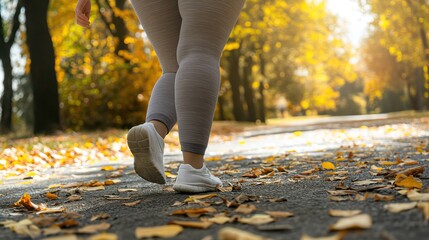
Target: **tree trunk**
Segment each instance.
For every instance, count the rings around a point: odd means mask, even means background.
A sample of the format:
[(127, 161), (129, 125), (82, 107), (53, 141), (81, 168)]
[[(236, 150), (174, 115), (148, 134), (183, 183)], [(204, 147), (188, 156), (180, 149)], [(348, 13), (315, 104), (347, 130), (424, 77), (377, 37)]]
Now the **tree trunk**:
[(232, 50), (228, 58), (229, 60), (229, 72), (228, 70), (230, 84), (231, 86), (232, 93), (233, 107), (233, 114), (236, 121), (245, 121), (245, 116), (242, 104), (240, 90), (240, 86), (239, 65), (239, 50)]
[[(12, 131), (12, 110), (13, 90), (12, 86), (13, 76), (12, 72), (13, 70), (10, 54), (10, 51), (15, 39), (16, 34), (19, 28), (19, 17), (21, 10), (22, 6), (22, 2), (18, 0), (15, 10), (14, 16), (12, 20), (10, 36), (9, 36), (7, 42), (4, 35), (3, 20), (0, 14), (0, 58), (2, 62), (2, 66), (4, 71), (3, 90), (3, 94), (1, 100), (1, 106), (2, 110), (0, 122), (0, 133), (6, 134)], [(1, 4), (0, 6), (0, 13), (1, 11)]]
[(224, 106), (224, 99), (222, 95), (219, 95), (218, 100), (219, 120), (223, 121), (226, 120)]
[(55, 69), (55, 58), (53, 45), (50, 34), (47, 21), (47, 12), (49, 4), (49, 0), (24, 0), (25, 14), (26, 18), (27, 42), (31, 61), (30, 68), (30, 77), (32, 86), (34, 102), (34, 134), (50, 134), (59, 129), (60, 125), (59, 108), (59, 101), (58, 86)]
[(264, 84), (262, 80), (259, 85), (259, 92), (260, 96), (259, 101), (259, 119), (262, 123), (266, 123), (265, 110), (265, 105), (264, 88)]
[(10, 50), (5, 49), (1, 49), (1, 53), (2, 65), (4, 71), (3, 90), (3, 94), (1, 100), (1, 105), (2, 109), (1, 116), (0, 133), (5, 134), (11, 132), (12, 128), (12, 102), (13, 96), (12, 81), (13, 77), (12, 72), (12, 66), (10, 56)]
[[(259, 119), (262, 123), (266, 123), (265, 106), (264, 87), (264, 81), (260, 81), (259, 88), (259, 92), (260, 96), (259, 101), (259, 108), (258, 106), (259, 114)], [(265, 59), (262, 53), (262, 51), (259, 56), (260, 60), (260, 72), (263, 77), (264, 79), (265, 77)]]
[(415, 99), (415, 110), (420, 111), (424, 110), (424, 78), (423, 73), (421, 68), (415, 68), (415, 88), (416, 92)]
[(253, 61), (252, 56), (247, 56), (245, 61), (245, 65), (243, 68), (243, 78), (244, 96), (246, 101), (247, 107), (247, 121), (252, 122), (256, 122), (256, 113), (254, 99), (254, 93), (251, 85), (251, 81), (250, 79), (252, 72)]

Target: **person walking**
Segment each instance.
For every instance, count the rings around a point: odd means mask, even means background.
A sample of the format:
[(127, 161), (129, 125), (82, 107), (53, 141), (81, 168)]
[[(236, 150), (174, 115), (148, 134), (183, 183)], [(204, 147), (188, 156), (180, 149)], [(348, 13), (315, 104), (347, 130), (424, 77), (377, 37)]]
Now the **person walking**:
[[(130, 0), (133, 7), (148, 38), (152, 44), (160, 62), (162, 70), (162, 75), (158, 80), (153, 88), (147, 111), (145, 123), (134, 127), (129, 130), (127, 137), (128, 146), (134, 157), (134, 167), (137, 174), (147, 181), (162, 184), (166, 183), (163, 161), (164, 145), (164, 138), (177, 122), (183, 161), (179, 168), (177, 177), (173, 187), (175, 191), (192, 193), (214, 191), (218, 187), (223, 186), (221, 180), (211, 174), (204, 162), (204, 156), (208, 143), (220, 85), (220, 59), (224, 47), (244, 5), (245, 0)], [(91, 5), (91, 0), (79, 0), (75, 11), (77, 24), (87, 28), (91, 27), (89, 20)]]

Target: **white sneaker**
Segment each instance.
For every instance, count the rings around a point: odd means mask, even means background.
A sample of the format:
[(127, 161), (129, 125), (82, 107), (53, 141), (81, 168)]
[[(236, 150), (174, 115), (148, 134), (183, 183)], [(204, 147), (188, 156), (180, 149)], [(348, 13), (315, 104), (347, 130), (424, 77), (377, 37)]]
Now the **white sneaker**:
[(146, 180), (152, 182), (162, 184), (166, 184), (166, 178), (164, 170), (163, 158), (164, 148), (164, 141), (162, 137), (158, 134), (153, 124), (147, 121), (146, 123), (136, 126), (130, 129), (127, 136), (127, 140), (129, 148), (134, 156), (134, 168), (137, 174)]
[(221, 187), (222, 183), (220, 179), (212, 175), (208, 169), (205, 165), (205, 163), (201, 169), (194, 169), (191, 165), (187, 164), (181, 164), (178, 173), (175, 184), (173, 185), (173, 189), (178, 192), (196, 193), (200, 192), (215, 191), (217, 187)]

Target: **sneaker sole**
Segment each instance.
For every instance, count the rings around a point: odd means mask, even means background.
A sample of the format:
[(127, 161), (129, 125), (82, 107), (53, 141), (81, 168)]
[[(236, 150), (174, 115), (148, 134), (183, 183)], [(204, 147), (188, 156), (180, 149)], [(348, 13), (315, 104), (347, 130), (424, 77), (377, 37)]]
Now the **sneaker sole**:
[(134, 156), (134, 168), (137, 174), (144, 179), (150, 182), (161, 184), (165, 184), (166, 180), (164, 176), (163, 170), (157, 168), (153, 161), (154, 160), (151, 147), (150, 149), (151, 142), (146, 129), (140, 130), (140, 128), (134, 127), (127, 133), (127, 142), (130, 150)]

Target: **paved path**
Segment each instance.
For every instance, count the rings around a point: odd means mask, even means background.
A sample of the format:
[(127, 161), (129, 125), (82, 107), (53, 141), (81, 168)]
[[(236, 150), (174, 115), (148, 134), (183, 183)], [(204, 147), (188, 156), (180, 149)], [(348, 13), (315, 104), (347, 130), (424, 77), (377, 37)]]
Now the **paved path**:
[[(208, 149), (208, 164), (214, 174), (218, 174), (226, 184), (241, 181), (242, 190), (227, 192), (215, 192), (219, 197), (206, 199), (216, 211), (230, 217), (237, 216), (242, 218), (267, 211), (291, 211), (295, 216), (287, 218), (278, 218), (275, 222), (264, 225), (269, 227), (280, 226), (285, 229), (278, 231), (262, 231), (256, 226), (235, 222), (219, 225), (215, 224), (206, 230), (188, 228), (172, 239), (217, 239), (218, 231), (227, 226), (234, 227), (273, 239), (299, 239), (305, 234), (315, 237), (335, 235), (328, 228), (340, 218), (329, 216), (328, 209), (359, 210), (370, 215), (373, 223), (369, 229), (348, 231), (344, 239), (429, 239), (429, 224), (425, 222), (423, 212), (417, 208), (399, 213), (390, 213), (384, 209), (384, 205), (393, 202), (410, 202), (405, 196), (400, 195), (391, 183), (393, 179), (387, 179), (381, 173), (394, 169), (422, 166), (427, 170), (420, 176), (423, 183), (423, 191), (428, 191), (429, 183), (429, 118), (398, 118), (378, 120), (359, 119), (363, 121), (327, 123), (306, 126), (280, 127), (241, 133), (227, 142), (213, 142)], [(33, 202), (64, 206), (68, 211), (80, 215), (75, 219), (79, 226), (62, 230), (75, 234), (77, 229), (88, 224), (99, 223), (103, 220), (90, 221), (91, 217), (100, 213), (107, 213), (111, 216), (104, 221), (112, 225), (106, 232), (115, 233), (121, 239), (135, 239), (135, 228), (163, 225), (173, 220), (199, 220), (180, 216), (171, 216), (172, 211), (203, 206), (191, 203), (181, 206), (172, 206), (177, 202), (183, 202), (190, 194), (178, 194), (170, 191), (180, 158), (179, 152), (168, 152), (166, 158), (170, 177), (166, 186), (161, 186), (143, 181), (133, 172), (131, 160), (48, 170), (40, 178), (27, 180), (21, 178), (5, 180), (0, 187), (0, 222), (6, 220), (20, 220), (34, 215), (25, 210), (18, 212), (9, 206), (19, 199), (24, 192), (30, 193)], [(357, 188), (353, 182), (367, 179), (377, 179), (385, 188), (358, 192), (349, 196), (343, 201), (331, 201), (328, 190)], [(47, 187), (53, 184), (87, 183), (92, 180), (104, 181), (108, 179), (120, 179), (118, 183), (106, 186), (104, 190), (94, 191), (83, 191), (78, 188), (55, 188), (48, 190)], [(230, 201), (242, 194), (248, 196), (252, 201), (248, 203), (256, 206), (256, 211), (251, 214), (236, 213), (234, 207), (227, 207), (222, 198)], [(262, 175), (256, 178), (248, 178), (242, 176), (253, 169), (266, 170), (270, 167), (276, 170), (270, 175)], [(8, 229), (0, 227), (0, 239), (31, 239), (13, 233)], [(321, 163), (328, 161), (334, 163), (338, 169), (334, 171), (319, 170), (305, 174), (309, 170), (321, 168)], [(101, 171), (102, 167), (107, 165), (119, 169), (122, 175), (117, 178), (107, 178), (106, 176), (119, 171)], [(387, 165), (383, 162), (395, 162), (397, 158), (404, 162), (415, 160), (418, 164), (409, 166)], [(58, 200), (48, 200), (45, 196), (46, 192), (57, 190)], [(374, 194), (391, 195), (394, 199), (390, 201), (376, 200)], [(65, 202), (71, 192), (82, 196), (82, 200)], [(56, 223), (71, 219), (71, 215), (49, 214), (58, 217)], [(116, 195), (130, 199), (124, 200), (107, 200), (105, 195)], [(135, 206), (125, 206), (121, 203), (142, 200)], [(328, 181), (329, 177), (344, 177), (344, 180)], [(118, 189), (136, 189), (136, 192), (118, 192)], [(347, 171), (342, 175), (330, 175), (329, 172)], [(78, 234), (78, 238), (85, 239), (92, 235)], [(367, 192), (367, 199), (360, 201), (355, 199), (363, 196)], [(288, 201), (272, 202), (270, 200), (283, 198)], [(377, 168), (382, 171), (377, 173)]]

